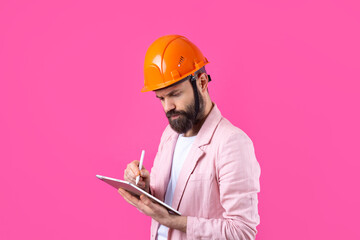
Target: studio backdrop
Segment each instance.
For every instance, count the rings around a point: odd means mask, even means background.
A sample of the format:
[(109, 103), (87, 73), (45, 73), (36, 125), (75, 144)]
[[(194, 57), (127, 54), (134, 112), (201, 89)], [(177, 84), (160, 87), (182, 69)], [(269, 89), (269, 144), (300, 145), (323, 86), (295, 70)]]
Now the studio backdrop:
[(143, 83), (143, 63), (146, 49), (158, 37), (169, 34), (184, 35), (198, 46), (210, 62), (206, 67), (213, 80), (209, 85), (210, 96), (225, 117), (248, 134), (254, 144), (256, 157), (261, 167), (259, 202), (260, 223), (257, 238), (261, 240), (283, 240), (360, 239), (358, 223), (360, 195), (358, 190), (360, 161), (359, 146), (359, 110), (360, 22), (358, 1), (214, 1), (187, 0), (183, 1), (87, 1), (79, 0), (44, 1), (23, 1), (1, 0), (0, 5), (0, 239), (8, 240), (29, 239), (39, 240), (58, 239), (150, 239), (150, 219), (125, 202), (116, 190), (98, 180), (96, 174), (122, 178), (127, 163), (140, 158), (141, 150), (146, 149), (144, 167), (151, 170), (161, 135), (168, 122), (161, 105), (153, 92), (140, 93)]

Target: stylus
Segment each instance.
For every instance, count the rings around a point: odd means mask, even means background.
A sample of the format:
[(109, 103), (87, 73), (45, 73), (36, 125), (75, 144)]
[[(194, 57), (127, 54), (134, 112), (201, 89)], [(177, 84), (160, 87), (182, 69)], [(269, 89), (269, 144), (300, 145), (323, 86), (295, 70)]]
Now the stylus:
[[(140, 160), (139, 169), (141, 171), (143, 163), (145, 151), (146, 150), (142, 150), (141, 156)], [(139, 174), (136, 178), (136, 186), (138, 184), (140, 177), (140, 173)]]

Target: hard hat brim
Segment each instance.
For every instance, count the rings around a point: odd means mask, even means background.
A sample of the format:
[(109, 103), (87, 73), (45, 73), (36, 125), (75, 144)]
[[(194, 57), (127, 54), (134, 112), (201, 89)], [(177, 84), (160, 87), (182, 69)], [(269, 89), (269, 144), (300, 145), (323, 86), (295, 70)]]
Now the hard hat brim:
[(164, 88), (169, 87), (172, 85), (174, 85), (177, 83), (183, 82), (181, 81), (184, 80), (189, 76), (193, 74), (201, 68), (208, 64), (210, 62), (205, 62), (207, 63), (202, 64), (196, 69), (190, 72), (187, 76), (183, 77), (176, 78), (176, 79), (159, 84), (155, 85), (151, 85), (151, 87), (144, 85), (144, 86), (141, 90), (141, 92), (146, 92), (159, 90)]

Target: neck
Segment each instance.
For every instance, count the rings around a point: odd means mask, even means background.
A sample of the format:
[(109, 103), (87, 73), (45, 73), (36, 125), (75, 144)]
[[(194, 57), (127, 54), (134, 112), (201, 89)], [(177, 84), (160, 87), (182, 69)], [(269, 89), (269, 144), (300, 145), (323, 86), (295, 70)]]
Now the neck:
[(198, 123), (194, 125), (192, 129), (191, 129), (183, 135), (186, 137), (189, 137), (197, 135), (197, 134), (200, 130), (207, 117), (211, 111), (214, 105), (211, 101), (205, 105), (206, 107), (205, 106), (204, 116)]

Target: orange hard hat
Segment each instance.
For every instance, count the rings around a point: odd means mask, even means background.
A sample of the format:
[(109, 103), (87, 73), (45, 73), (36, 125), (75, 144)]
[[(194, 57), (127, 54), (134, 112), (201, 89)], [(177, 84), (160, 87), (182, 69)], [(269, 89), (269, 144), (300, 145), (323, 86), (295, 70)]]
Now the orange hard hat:
[(144, 86), (140, 92), (144, 92), (156, 90), (167, 87), (177, 82), (194, 73), (208, 63), (208, 61), (197, 47), (185, 37), (178, 35), (168, 35), (159, 38), (153, 42), (147, 51), (144, 64)]

